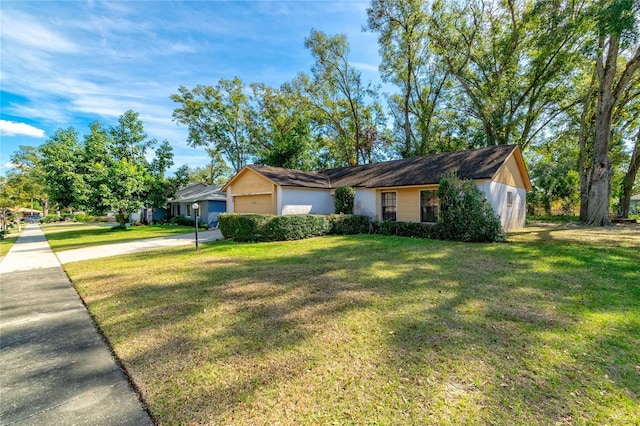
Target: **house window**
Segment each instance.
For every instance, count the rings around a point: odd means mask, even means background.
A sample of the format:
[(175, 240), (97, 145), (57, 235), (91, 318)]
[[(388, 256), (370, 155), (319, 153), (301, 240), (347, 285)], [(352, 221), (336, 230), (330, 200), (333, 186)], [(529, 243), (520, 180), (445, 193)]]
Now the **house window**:
[(382, 202), (382, 220), (389, 220), (396, 221), (396, 192), (381, 192)]
[(427, 191), (421, 191), (420, 194), (421, 222), (438, 222), (439, 206), (439, 201), (436, 190), (429, 190)]
[(191, 205), (188, 203), (187, 202), (186, 209), (187, 213), (186, 215), (187, 217), (191, 217)]
[(180, 208), (180, 204), (177, 204), (176, 207), (176, 214), (175, 214), (176, 216), (180, 216), (181, 213)]
[(513, 205), (513, 197), (514, 193), (512, 191), (508, 191), (507, 194), (507, 206), (510, 207)]

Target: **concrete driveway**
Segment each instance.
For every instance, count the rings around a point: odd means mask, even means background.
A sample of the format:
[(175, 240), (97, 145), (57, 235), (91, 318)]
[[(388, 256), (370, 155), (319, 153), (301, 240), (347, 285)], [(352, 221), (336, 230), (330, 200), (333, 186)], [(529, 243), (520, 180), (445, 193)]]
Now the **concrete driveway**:
[[(163, 248), (187, 245), (193, 245), (195, 250), (195, 235), (193, 233), (176, 236), (162, 237), (111, 244), (69, 250), (57, 252), (56, 255), (61, 264), (98, 258), (114, 256)], [(222, 233), (218, 230), (199, 232), (198, 237), (199, 243), (209, 242), (223, 239)]]

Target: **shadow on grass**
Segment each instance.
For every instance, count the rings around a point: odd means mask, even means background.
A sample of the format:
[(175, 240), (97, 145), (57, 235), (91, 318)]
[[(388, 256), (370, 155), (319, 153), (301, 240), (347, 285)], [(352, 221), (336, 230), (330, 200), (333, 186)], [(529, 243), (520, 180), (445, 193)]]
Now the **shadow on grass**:
[[(96, 272), (101, 262), (89, 263), (88, 271), (71, 273), (77, 286), (92, 282), (85, 296), (101, 327), (114, 344), (161, 423), (233, 422), (244, 409), (255, 421), (269, 409), (276, 413), (283, 388), (290, 386), (309, 399), (305, 402), (329, 417), (308, 417), (310, 408), (301, 407), (296, 415), (300, 423), (333, 419), (342, 422), (394, 422), (400, 410), (413, 422), (548, 424), (558, 422), (612, 422), (617, 409), (625, 420), (637, 415), (640, 390), (638, 339), (640, 335), (640, 273), (637, 267), (637, 252), (629, 248), (578, 243), (555, 238), (552, 230), (540, 237), (506, 244), (463, 244), (403, 238), (365, 236), (325, 238), (309, 243), (302, 242), (241, 245), (225, 242), (204, 245), (198, 254), (186, 249), (137, 254), (122, 262), (118, 279), (101, 280)], [(92, 301), (92, 292), (110, 294)], [(282, 404), (301, 402), (292, 396)], [(593, 316), (603, 316), (601, 325)], [(266, 400), (266, 406), (252, 406)]]

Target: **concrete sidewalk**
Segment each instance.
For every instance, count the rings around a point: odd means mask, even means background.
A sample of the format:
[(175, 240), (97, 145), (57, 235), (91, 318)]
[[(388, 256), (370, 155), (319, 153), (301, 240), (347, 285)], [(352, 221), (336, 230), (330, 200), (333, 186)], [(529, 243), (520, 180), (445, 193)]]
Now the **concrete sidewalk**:
[(109, 348), (100, 335), (87, 311), (50, 248), (38, 225), (29, 225), (0, 264), (0, 425), (51, 425), (55, 424), (96, 425), (153, 425), (152, 421), (130, 385), (126, 376), (116, 363)]
[[(146, 239), (111, 244), (61, 251), (57, 252), (56, 255), (61, 264), (98, 258), (107, 257), (138, 252), (162, 248), (173, 247), (185, 245), (193, 245), (195, 249), (195, 235), (193, 233), (181, 235)], [(199, 244), (224, 239), (220, 230), (207, 231), (199, 232), (198, 237)]]

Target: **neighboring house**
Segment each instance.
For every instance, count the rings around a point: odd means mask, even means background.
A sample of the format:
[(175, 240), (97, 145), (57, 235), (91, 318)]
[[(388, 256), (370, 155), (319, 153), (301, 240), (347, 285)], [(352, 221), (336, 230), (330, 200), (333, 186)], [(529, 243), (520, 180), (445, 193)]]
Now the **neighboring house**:
[(199, 203), (199, 209), (198, 214), (200, 218), (199, 220), (211, 227), (217, 227), (219, 214), (227, 211), (227, 205), (225, 193), (221, 192), (222, 185), (213, 186), (198, 182), (199, 183), (193, 183), (179, 189), (173, 199), (168, 200), (168, 210), (173, 217), (178, 217), (180, 216), (193, 219), (192, 203)]
[(631, 214), (640, 214), (640, 194), (635, 194), (637, 195), (633, 195), (630, 199), (629, 212)]
[(439, 211), (437, 192), (440, 179), (450, 173), (456, 173), (459, 178), (474, 180), (500, 218), (504, 231), (524, 227), (526, 216), (526, 192), (531, 190), (531, 185), (520, 149), (517, 145), (503, 145), (479, 149), (409, 158), (372, 164), (309, 172), (256, 165), (246, 166), (221, 189), (227, 194), (227, 211), (236, 213), (295, 214), (334, 214), (334, 190), (338, 187), (352, 187), (356, 189), (354, 213), (368, 216), (376, 220), (393, 220), (409, 222), (437, 222)]
[(42, 216), (42, 211), (28, 208), (19, 208), (14, 211), (14, 213), (21, 213), (23, 218), (25, 220), (33, 216), (34, 217), (38, 217)]
[(139, 211), (130, 214), (129, 219), (130, 223), (134, 223), (141, 222), (146, 224), (150, 224), (155, 221), (155, 222), (159, 222), (164, 220), (167, 215), (167, 210), (164, 208), (143, 208)]

